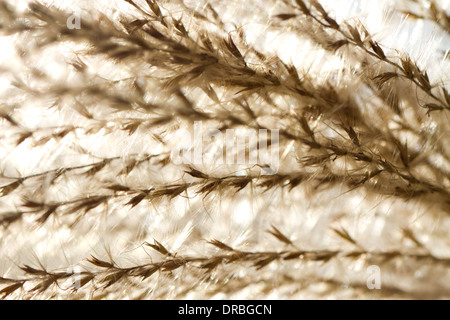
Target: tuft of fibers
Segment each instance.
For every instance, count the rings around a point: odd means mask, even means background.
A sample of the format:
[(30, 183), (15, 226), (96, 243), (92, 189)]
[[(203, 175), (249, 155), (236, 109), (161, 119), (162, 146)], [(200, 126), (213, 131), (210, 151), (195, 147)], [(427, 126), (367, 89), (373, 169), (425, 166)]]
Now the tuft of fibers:
[(360, 1), (269, 0), (229, 1), (208, 0), (24, 1), (0, 1), (0, 298), (9, 299), (450, 299), (450, 87), (450, 24), (448, 0)]

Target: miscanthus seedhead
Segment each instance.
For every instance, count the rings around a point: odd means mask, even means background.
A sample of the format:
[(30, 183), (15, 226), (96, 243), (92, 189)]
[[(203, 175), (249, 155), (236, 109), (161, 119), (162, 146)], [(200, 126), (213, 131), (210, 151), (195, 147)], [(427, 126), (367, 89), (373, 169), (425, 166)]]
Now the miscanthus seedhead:
[(79, 1), (63, 5), (56, 1), (0, 1), (1, 64), (0, 69), (0, 297), (6, 299), (183, 299), (412, 298), (450, 298), (450, 235), (449, 62), (450, 36), (448, 6), (445, 1), (345, 1), (285, 0), (245, 1), (120, 0), (114, 1)]

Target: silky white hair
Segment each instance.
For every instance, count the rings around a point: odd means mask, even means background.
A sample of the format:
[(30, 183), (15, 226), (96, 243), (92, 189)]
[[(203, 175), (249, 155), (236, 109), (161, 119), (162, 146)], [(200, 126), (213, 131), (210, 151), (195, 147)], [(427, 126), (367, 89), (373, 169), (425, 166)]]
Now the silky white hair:
[[(256, 0), (246, 1), (174, 0), (56, 1), (8, 1), (1, 3), (0, 150), (0, 297), (7, 299), (311, 299), (449, 298), (450, 233), (449, 90), (450, 59), (449, 1), (372, 1)], [(195, 122), (202, 123), (204, 132), (234, 130), (239, 136), (255, 130), (279, 130), (279, 168), (267, 172), (268, 164), (237, 165), (215, 161), (208, 163), (174, 163), (172, 151), (178, 148), (193, 152), (200, 142), (190, 139), (185, 132), (193, 132)], [(222, 156), (223, 146), (217, 141), (202, 151)]]

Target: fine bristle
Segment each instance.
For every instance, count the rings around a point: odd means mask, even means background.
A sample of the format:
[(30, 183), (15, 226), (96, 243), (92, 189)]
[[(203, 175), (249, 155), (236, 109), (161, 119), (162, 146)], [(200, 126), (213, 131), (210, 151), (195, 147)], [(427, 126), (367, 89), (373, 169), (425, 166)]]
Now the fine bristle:
[(62, 5), (55, 1), (0, 1), (0, 192), (0, 298), (7, 299), (375, 299), (421, 299), (450, 298), (450, 85), (450, 14), (442, 1), (338, 1), (292, 0), (209, 1), (155, 0), (76, 1)]

